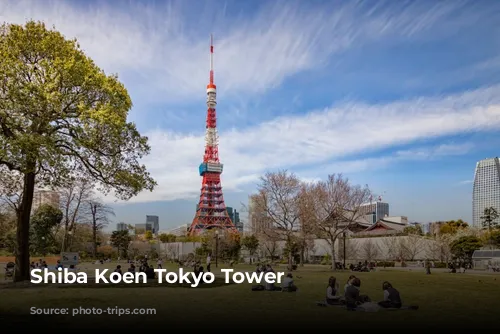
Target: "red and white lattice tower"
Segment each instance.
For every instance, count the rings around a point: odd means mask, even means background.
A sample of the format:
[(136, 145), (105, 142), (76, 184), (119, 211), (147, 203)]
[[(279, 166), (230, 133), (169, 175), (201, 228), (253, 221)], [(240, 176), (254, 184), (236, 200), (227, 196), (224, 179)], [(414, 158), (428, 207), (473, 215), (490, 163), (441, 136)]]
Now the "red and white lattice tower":
[(218, 151), (218, 138), (216, 126), (216, 86), (214, 82), (213, 57), (213, 39), (211, 35), (210, 46), (210, 80), (207, 86), (207, 107), (205, 145), (205, 151), (203, 161), (199, 167), (199, 173), (202, 178), (202, 184), (200, 197), (195, 216), (189, 230), (189, 235), (196, 235), (203, 231), (216, 228), (238, 233), (228, 214), (224, 200), (220, 176), (223, 170), (223, 164), (220, 163)]

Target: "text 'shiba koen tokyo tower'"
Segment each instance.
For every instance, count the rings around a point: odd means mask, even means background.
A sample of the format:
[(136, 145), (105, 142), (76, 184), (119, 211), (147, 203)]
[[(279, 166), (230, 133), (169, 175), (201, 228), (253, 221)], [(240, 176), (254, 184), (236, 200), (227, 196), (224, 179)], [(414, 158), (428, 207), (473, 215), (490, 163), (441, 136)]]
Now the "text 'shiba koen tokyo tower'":
[(218, 136), (216, 126), (216, 86), (214, 82), (213, 55), (213, 39), (211, 35), (210, 46), (210, 80), (207, 86), (207, 107), (205, 145), (205, 151), (203, 161), (199, 167), (199, 173), (202, 178), (202, 182), (201, 193), (195, 216), (189, 230), (189, 235), (196, 235), (203, 231), (211, 229), (220, 229), (238, 233), (227, 212), (224, 200), (220, 176), (223, 170), (223, 164), (220, 163), (218, 151)]

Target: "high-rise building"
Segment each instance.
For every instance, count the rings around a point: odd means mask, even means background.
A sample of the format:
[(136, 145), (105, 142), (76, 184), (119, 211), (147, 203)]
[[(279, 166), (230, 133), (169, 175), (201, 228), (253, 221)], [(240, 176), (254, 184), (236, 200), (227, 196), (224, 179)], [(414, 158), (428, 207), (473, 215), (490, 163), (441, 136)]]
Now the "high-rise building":
[(259, 209), (251, 196), (249, 196), (248, 205), (248, 223), (250, 226), (250, 230), (252, 234), (262, 233), (264, 230), (272, 227), (272, 223), (265, 219), (263, 219), (267, 216), (267, 212), (259, 212)]
[(158, 234), (159, 230), (159, 216), (153, 215), (147, 215), (146, 218), (146, 224), (151, 224), (152, 226), (152, 231), (154, 234)]
[(40, 206), (44, 205), (48, 205), (52, 206), (56, 208), (59, 208), (60, 204), (60, 195), (58, 192), (49, 190), (38, 190), (34, 192), (32, 208), (32, 212), (35, 212)]
[(238, 231), (238, 232), (243, 233), (244, 224), (240, 221), (240, 217), (239, 212), (231, 207), (226, 207), (227, 212), (232, 222), (235, 226)]
[[(482, 227), (482, 221), (481, 217), (483, 216), (485, 208), (493, 207), (498, 211), (500, 211), (500, 161), (498, 157), (481, 160), (482, 161), (477, 162), (475, 171), (473, 187), (473, 227)], [(495, 222), (500, 223), (500, 218), (497, 218)]]
[(387, 216), (389, 216), (389, 204), (381, 201), (377, 201), (377, 202), (368, 203), (360, 205), (360, 212), (366, 215), (371, 217), (370, 218), (366, 217), (371, 221), (374, 223), (382, 219)]
[(119, 231), (123, 231), (128, 230), (128, 227), (126, 223), (122, 222), (118, 223), (117, 224), (116, 230)]

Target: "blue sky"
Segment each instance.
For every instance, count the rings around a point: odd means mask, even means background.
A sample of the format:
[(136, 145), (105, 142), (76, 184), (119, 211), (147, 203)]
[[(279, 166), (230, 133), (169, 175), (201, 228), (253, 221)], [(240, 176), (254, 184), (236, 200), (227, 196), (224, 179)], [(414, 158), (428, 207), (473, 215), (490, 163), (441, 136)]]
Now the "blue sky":
[(191, 222), (201, 182), (196, 170), (202, 158), (205, 114), (205, 89), (208, 79), (208, 53), (209, 33), (215, 33), (215, 78), (218, 89), (218, 124), (220, 136), (220, 155), (226, 169), (222, 177), (227, 205), (240, 209), (265, 171), (286, 168), (306, 180), (321, 179), (332, 173), (344, 173), (353, 183), (366, 184), (390, 204), (391, 215), (407, 215), (410, 220), (422, 222), (460, 218), (471, 221), (472, 181), (476, 160), (497, 156), (500, 142), (500, 2), (491, 1), (188, 1), (161, 1), (68, 1), (0, 1), (0, 21), (21, 23), (30, 17), (53, 25), (68, 37), (76, 37), (85, 51), (108, 73), (118, 73), (135, 103), (129, 117), (150, 140), (153, 152), (144, 161), (159, 184), (154, 193), (143, 193), (126, 203), (113, 203), (118, 220), (133, 224), (143, 222), (147, 214), (159, 214), (161, 229)]

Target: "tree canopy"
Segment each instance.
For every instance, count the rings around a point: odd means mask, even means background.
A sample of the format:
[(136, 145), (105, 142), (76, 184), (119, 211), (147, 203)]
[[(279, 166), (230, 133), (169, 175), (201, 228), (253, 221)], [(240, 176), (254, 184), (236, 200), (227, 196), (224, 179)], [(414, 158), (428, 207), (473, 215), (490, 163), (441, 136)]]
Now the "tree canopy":
[(144, 190), (152, 190), (156, 184), (139, 160), (151, 151), (146, 137), (141, 136), (134, 124), (126, 121), (132, 103), (127, 91), (116, 75), (106, 75), (82, 50), (76, 40), (69, 40), (55, 30), (46, 29), (45, 23), (30, 21), (24, 25), (6, 24), (0, 25), (0, 172), (6, 173), (5, 166), (12, 173), (17, 173), (22, 181), (22, 195), (18, 209), (16, 267), (16, 280), (29, 280), (29, 262), (28, 241), (31, 209), (35, 185), (56, 187), (63, 186), (76, 177), (86, 177), (95, 181), (102, 193), (112, 193), (120, 199), (127, 199)]

